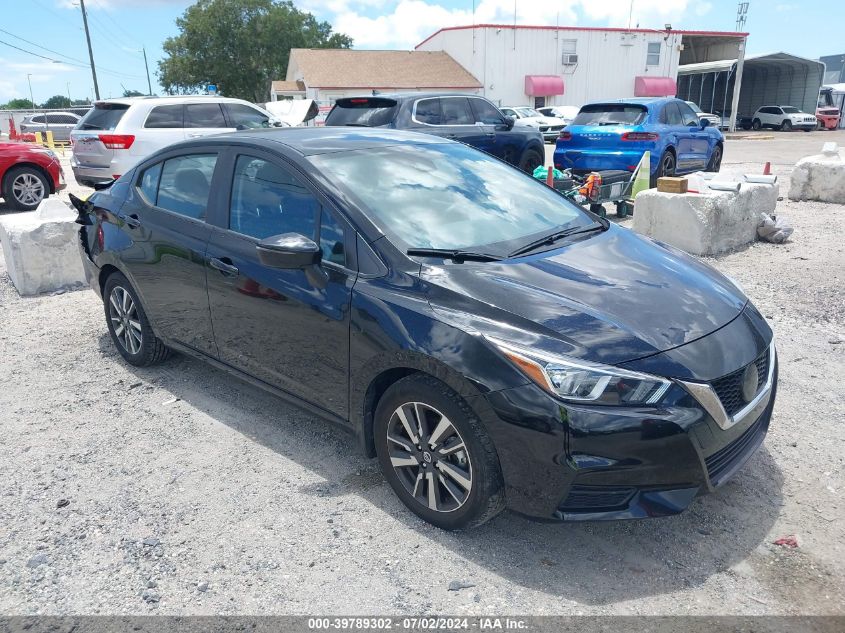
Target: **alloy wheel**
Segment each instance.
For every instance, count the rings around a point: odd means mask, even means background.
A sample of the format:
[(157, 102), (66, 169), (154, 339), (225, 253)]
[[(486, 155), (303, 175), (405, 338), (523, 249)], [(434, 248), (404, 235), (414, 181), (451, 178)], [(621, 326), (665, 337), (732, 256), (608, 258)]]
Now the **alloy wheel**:
[(25, 172), (20, 174), (13, 180), (12, 187), (12, 195), (18, 203), (28, 206), (36, 205), (44, 198), (45, 190), (43, 182), (34, 174)]
[(137, 354), (141, 349), (143, 340), (141, 324), (135, 303), (127, 290), (120, 286), (115, 286), (109, 296), (109, 318), (116, 338), (124, 349), (131, 354)]
[(675, 169), (675, 161), (673, 155), (668, 152), (664, 156), (661, 165), (661, 171), (662, 175), (667, 176), (673, 176)]
[(394, 411), (387, 425), (389, 459), (399, 480), (406, 491), (422, 506), (437, 512), (451, 512), (463, 506), (468, 500), (473, 484), (473, 471), (466, 444), (457, 429), (448, 418), (435, 408), (420, 402), (410, 402), (401, 405)]

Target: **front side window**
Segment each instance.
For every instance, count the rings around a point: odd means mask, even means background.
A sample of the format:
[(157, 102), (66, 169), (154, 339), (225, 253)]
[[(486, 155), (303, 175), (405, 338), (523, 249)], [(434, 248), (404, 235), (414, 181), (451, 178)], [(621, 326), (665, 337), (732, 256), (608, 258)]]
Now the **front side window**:
[(455, 97), (451, 98), (440, 98), (442, 112), (441, 121), (443, 125), (473, 125), (474, 121), (473, 116), (470, 110), (468, 100), (464, 97)]
[(201, 104), (190, 104), (185, 107), (185, 128), (226, 128), (227, 126), (219, 103), (205, 103)]
[(649, 66), (655, 66), (660, 64), (660, 60), (661, 44), (660, 42), (648, 42), (647, 56), (647, 60), (646, 64)]
[(498, 125), (503, 123), (502, 115), (496, 107), (485, 99), (475, 98), (470, 98), (470, 102), (474, 115), (475, 121), (490, 125)]
[(158, 189), (162, 168), (162, 163), (160, 162), (148, 168), (143, 172), (139, 181), (138, 186), (148, 203), (154, 205), (156, 202)]
[(322, 253), (322, 261), (332, 262), (346, 267), (345, 238), (343, 228), (331, 213), (327, 209), (323, 209), (321, 217), (319, 243)]
[(253, 156), (241, 155), (237, 159), (233, 177), (229, 225), (230, 230), (259, 239), (290, 232), (301, 234), (312, 239), (316, 239), (316, 221), (319, 204), (317, 200), (298, 178), (277, 164)]
[[(459, 143), (409, 144), (313, 155), (308, 159), (324, 173), (331, 173), (334, 180), (350, 198), (355, 199), (371, 221), (395, 242), (407, 248), (473, 249), (485, 245), (508, 242), (560, 227), (587, 226), (592, 222), (585, 212), (550, 188), (493, 157)], [(508, 252), (505, 244), (492, 248)]]
[(163, 163), (155, 206), (188, 217), (198, 219), (205, 218), (212, 177), (217, 158), (217, 154), (191, 154), (168, 159)]
[(430, 125), (439, 125), (441, 121), (441, 111), (440, 100), (437, 98), (424, 99), (417, 102), (416, 107), (415, 117), (418, 122)]
[(692, 127), (700, 125), (700, 120), (696, 112), (685, 103), (676, 103), (680, 111), (684, 126)]
[(145, 128), (184, 128), (183, 115), (184, 106), (180, 104), (178, 105), (167, 105), (154, 107), (150, 112), (144, 125)]
[(265, 128), (269, 127), (269, 117), (256, 109), (243, 104), (233, 103), (228, 103), (224, 105), (231, 123), (236, 129), (246, 129)]

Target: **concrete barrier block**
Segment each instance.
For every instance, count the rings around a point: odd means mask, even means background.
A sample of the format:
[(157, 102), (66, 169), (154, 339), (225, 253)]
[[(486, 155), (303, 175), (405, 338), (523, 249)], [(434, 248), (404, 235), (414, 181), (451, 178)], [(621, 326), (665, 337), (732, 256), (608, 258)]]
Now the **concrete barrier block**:
[(821, 154), (802, 158), (796, 165), (791, 175), (789, 198), (796, 201), (809, 200), (845, 204), (845, 160), (842, 150), (825, 152)]
[(742, 183), (739, 191), (712, 191), (700, 194), (671, 194), (658, 192), (654, 189), (640, 193), (636, 198), (633, 228), (638, 232), (681, 249), (692, 254), (701, 256), (712, 255), (734, 249), (757, 240), (756, 228), (760, 221), (760, 212), (773, 213), (777, 204), (778, 190), (774, 185)]
[(0, 241), (8, 273), (15, 287), (22, 296), (30, 296), (85, 284), (85, 277), (77, 247), (79, 225), (75, 223), (77, 213), (69, 206), (56, 198), (52, 197), (42, 202), (35, 211), (0, 216)]

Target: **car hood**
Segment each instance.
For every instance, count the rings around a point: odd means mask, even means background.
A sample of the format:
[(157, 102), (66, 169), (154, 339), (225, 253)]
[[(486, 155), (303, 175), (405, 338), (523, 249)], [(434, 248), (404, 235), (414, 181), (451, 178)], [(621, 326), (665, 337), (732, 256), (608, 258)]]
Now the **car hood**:
[(541, 345), (549, 350), (596, 362), (616, 364), (649, 356), (691, 342), (726, 325), (738, 316), (748, 300), (729, 280), (710, 267), (673, 248), (652, 241), (613, 224), (606, 232), (588, 234), (551, 251), (500, 262), (422, 266), (421, 279), (430, 282), (429, 298), (432, 309), (464, 328), (530, 346)]
[(542, 117), (525, 117), (521, 120), (526, 121), (530, 121), (535, 123), (539, 125), (547, 125), (551, 126), (556, 125), (563, 125), (566, 123), (563, 120), (555, 117), (550, 117), (544, 116)]

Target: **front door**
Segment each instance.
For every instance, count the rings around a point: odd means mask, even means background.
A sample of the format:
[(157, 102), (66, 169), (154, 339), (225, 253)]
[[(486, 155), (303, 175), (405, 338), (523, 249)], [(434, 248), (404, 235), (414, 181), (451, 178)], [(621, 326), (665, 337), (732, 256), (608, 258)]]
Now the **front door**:
[(121, 252), (121, 258), (154, 326), (160, 335), (212, 356), (216, 355), (206, 292), (205, 252), (211, 228), (206, 222), (213, 177), (218, 160), (218, 153), (203, 149), (202, 153), (175, 154), (146, 167), (138, 173), (133, 190), (120, 210), (121, 230), (127, 234), (126, 246)]
[[(351, 290), (356, 278), (350, 259), (352, 231), (338, 215), (324, 205), (323, 201), (294, 169), (279, 159), (259, 153), (240, 153), (229, 160), (229, 213), (212, 232), (207, 253), (208, 271), (208, 298), (220, 360), (343, 418), (348, 414), (348, 357)], [(309, 269), (278, 269), (265, 266), (259, 260), (256, 247), (261, 239), (285, 233), (298, 233), (316, 241), (322, 249), (322, 263)]]
[(710, 149), (711, 136), (705, 128), (702, 128), (701, 120), (695, 111), (685, 103), (679, 101), (678, 106), (686, 129), (686, 133), (689, 137), (689, 170), (701, 170), (706, 168)]

